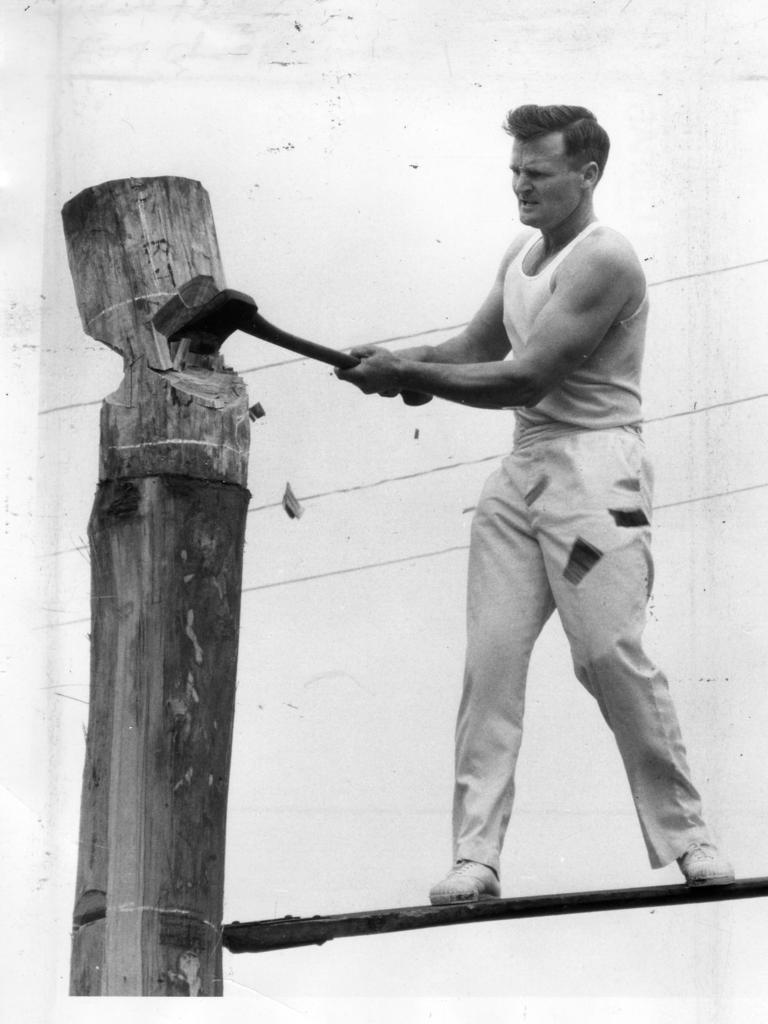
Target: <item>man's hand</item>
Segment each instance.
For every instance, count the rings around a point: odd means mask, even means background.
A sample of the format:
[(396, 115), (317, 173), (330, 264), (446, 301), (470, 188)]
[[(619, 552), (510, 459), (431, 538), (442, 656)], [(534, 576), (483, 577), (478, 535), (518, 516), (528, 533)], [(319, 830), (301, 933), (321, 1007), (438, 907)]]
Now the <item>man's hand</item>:
[(411, 405), (421, 405), (431, 400), (431, 395), (400, 389), (400, 372), (403, 361), (390, 351), (374, 346), (366, 345), (353, 348), (350, 353), (360, 360), (359, 366), (349, 369), (336, 369), (336, 375), (340, 379), (353, 384), (366, 394), (377, 394), (384, 397), (396, 397), (401, 395), (405, 403)]
[(359, 366), (349, 369), (336, 369), (336, 375), (340, 379), (353, 384), (366, 394), (377, 394), (387, 397), (395, 397), (400, 393), (398, 369), (401, 361), (388, 350), (369, 345), (354, 347), (350, 354), (360, 360)]

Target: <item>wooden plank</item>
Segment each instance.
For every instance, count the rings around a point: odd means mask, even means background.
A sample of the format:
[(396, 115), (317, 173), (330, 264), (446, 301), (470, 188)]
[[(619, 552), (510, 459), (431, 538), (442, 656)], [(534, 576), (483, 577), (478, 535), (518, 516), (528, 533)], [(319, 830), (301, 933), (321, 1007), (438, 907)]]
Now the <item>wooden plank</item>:
[(92, 575), (91, 692), (81, 810), (80, 842), (70, 984), (72, 995), (221, 995), (221, 933), (226, 814), (237, 663), (243, 544), (249, 494), (246, 488), (250, 425), (245, 384), (216, 357), (172, 360), (166, 341), (152, 329), (152, 315), (184, 280), (202, 273), (224, 282), (207, 193), (197, 181), (169, 178), (116, 180), (84, 191), (64, 206), (63, 218), (70, 264), (85, 332), (124, 356), (123, 384), (102, 405), (99, 484), (89, 527)]
[(232, 953), (263, 952), (309, 945), (319, 945), (336, 938), (372, 935), (450, 925), (579, 913), (635, 909), (751, 898), (768, 896), (768, 876), (741, 880), (729, 885), (691, 887), (680, 885), (594, 891), (483, 900), (471, 903), (440, 906), (418, 906), (306, 918), (290, 917), (245, 923), (235, 922), (223, 927), (223, 946)]

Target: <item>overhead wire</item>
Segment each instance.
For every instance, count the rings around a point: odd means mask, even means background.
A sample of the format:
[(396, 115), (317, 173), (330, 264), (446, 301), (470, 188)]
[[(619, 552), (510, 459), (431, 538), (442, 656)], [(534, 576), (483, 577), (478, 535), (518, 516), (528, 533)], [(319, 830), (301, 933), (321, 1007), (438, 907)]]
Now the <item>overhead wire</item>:
[[(243, 588), (243, 593), (269, 589), (290, 584), (307, 582), (318, 579), (388, 566), (400, 563), (419, 560), (470, 549), (468, 544), (451, 546), (428, 552), (365, 564), (301, 577), (297, 577)], [(720, 498), (736, 494), (768, 488), (768, 481), (760, 484), (709, 494), (653, 506), (653, 511), (658, 511)], [(473, 511), (472, 508), (464, 511)]]
[[(748, 268), (768, 263), (768, 257), (761, 259), (662, 279), (648, 284), (648, 288), (660, 287), (672, 283), (706, 277)], [(380, 339), (367, 343), (375, 346), (424, 337), (432, 334), (461, 329), (466, 326), (467, 321), (458, 324), (435, 328)], [(307, 360), (299, 356), (263, 364), (237, 371), (241, 374), (251, 374)], [(39, 411), (38, 415), (42, 416), (101, 404), (102, 399), (88, 401), (53, 407)], [(339, 350), (348, 352), (354, 345)]]
[[(768, 257), (754, 261), (682, 275), (675, 276), (648, 283), (648, 289), (678, 282), (715, 275), (768, 263)], [(375, 346), (413, 339), (437, 333), (462, 329), (467, 326), (468, 321), (450, 325), (440, 328), (434, 328), (409, 334), (394, 336), (366, 343)], [(254, 373), (302, 361), (306, 361), (304, 357), (295, 357), (265, 364), (238, 371), (243, 374)], [(356, 346), (352, 345), (340, 350), (349, 351)]]
[[(403, 474), (387, 477), (381, 479), (320, 492), (297, 496), (297, 501), (304, 502), (318, 500), (337, 495), (354, 493), (372, 489), (391, 484), (412, 480), (447, 471), (481, 464), (497, 460), (509, 452), (504, 451), (471, 459), (461, 460)], [(734, 406), (762, 399), (768, 398), (768, 392), (762, 392), (754, 395), (675, 412), (645, 419), (643, 424), (648, 425)], [(255, 513), (282, 507), (282, 499), (249, 507), (248, 514)], [(66, 554), (87, 550), (87, 545), (84, 544), (49, 553), (43, 557), (56, 557)]]
[[(478, 465), (504, 457), (508, 452), (504, 451), (471, 459), (461, 460), (407, 473), (392, 476), (373, 481), (297, 496), (298, 502), (306, 502), (344, 494), (355, 493), (391, 484), (408, 481), (455, 469)], [(768, 392), (764, 392), (741, 398), (648, 418), (643, 421), (645, 425), (657, 423), (738, 405), (762, 399), (768, 398)], [(260, 512), (283, 507), (282, 499), (249, 507), (248, 514)], [(87, 543), (48, 553), (42, 557), (50, 558), (87, 550)]]
[[(504, 456), (506, 451), (490, 455), (449, 463), (410, 473), (384, 478), (380, 480), (299, 496), (299, 501), (308, 501), (367, 490), (394, 483), (416, 479), (445, 471), (489, 462)], [(644, 424), (652, 424), (755, 401), (768, 397), (768, 392), (762, 392), (752, 395), (644, 419)], [(687, 280), (700, 278), (751, 267), (768, 263), (768, 257), (753, 261), (684, 275), (676, 276), (649, 283), (649, 288)], [(371, 343), (378, 345), (459, 329), (466, 324), (459, 324), (440, 328), (435, 328), (413, 333), (388, 337)], [(303, 357), (296, 357), (240, 371), (242, 373), (250, 373), (303, 361)], [(77, 403), (39, 411), (40, 416), (86, 406), (101, 404), (101, 400), (91, 402)], [(282, 500), (251, 507), (248, 514), (281, 507)], [(51, 553), (47, 557), (54, 557), (87, 549), (85, 544)], [(703, 499), (687, 499), (694, 502)]]
[[(469, 549), (469, 544), (449, 546), (431, 551), (418, 553), (312, 574), (243, 587), (241, 593), (251, 593), (300, 583), (304, 583), (336, 576), (344, 575), (428, 559)], [(762, 483), (654, 505), (652, 509), (656, 512), (744, 493), (757, 491), (768, 488), (768, 481)], [(42, 629), (61, 628), (66, 626), (84, 624), (90, 622), (90, 617), (55, 623), (49, 623), (37, 628)]]
[[(438, 465), (427, 469), (385, 478), (375, 481), (304, 495), (297, 496), (300, 502), (320, 499), (340, 494), (346, 494), (379, 487), (388, 484), (406, 481), (453, 469), (476, 465), (501, 458), (508, 454), (508, 450), (490, 455)], [(768, 391), (736, 399), (644, 419), (644, 425), (652, 424), (742, 404), (760, 399), (768, 398)], [(282, 506), (282, 501), (275, 501), (251, 507), (248, 514)]]

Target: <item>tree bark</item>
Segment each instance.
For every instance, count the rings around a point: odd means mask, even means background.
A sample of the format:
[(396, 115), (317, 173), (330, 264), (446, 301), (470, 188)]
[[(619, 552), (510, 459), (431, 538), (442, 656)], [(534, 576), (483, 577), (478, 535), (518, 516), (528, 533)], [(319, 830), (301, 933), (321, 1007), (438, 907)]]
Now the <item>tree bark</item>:
[(75, 995), (221, 995), (221, 943), (226, 811), (236, 679), (243, 545), (247, 511), (248, 403), (244, 381), (225, 368), (220, 356), (180, 364), (151, 325), (152, 315), (183, 281), (204, 272), (225, 287), (208, 198), (200, 184), (184, 178), (118, 180), (84, 191), (64, 207), (63, 216), (73, 278), (85, 331), (124, 356), (125, 380), (102, 406), (98, 489), (89, 526), (92, 572), (91, 694), (83, 787), (70, 990)]

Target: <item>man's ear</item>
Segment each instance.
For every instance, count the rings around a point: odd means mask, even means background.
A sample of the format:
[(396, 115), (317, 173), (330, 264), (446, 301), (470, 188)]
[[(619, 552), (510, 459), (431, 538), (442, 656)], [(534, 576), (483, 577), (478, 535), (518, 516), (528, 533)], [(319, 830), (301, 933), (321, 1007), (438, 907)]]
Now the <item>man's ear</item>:
[(594, 187), (599, 180), (600, 176), (599, 167), (595, 161), (590, 161), (582, 167), (581, 171), (582, 175), (582, 181), (584, 186)]

